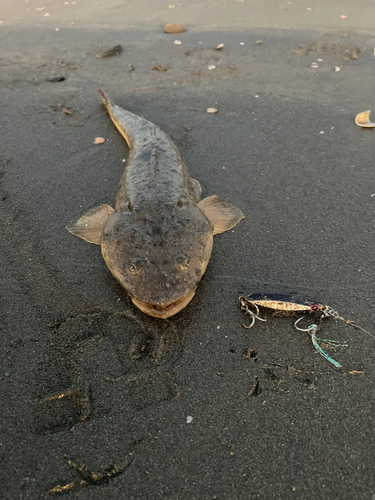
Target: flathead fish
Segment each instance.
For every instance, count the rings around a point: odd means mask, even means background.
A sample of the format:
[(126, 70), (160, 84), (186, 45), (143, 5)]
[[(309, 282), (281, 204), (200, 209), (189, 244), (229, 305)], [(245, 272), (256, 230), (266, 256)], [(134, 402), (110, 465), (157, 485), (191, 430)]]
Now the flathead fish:
[(191, 178), (177, 148), (168, 136), (154, 124), (113, 104), (103, 92), (99, 91), (103, 98), (103, 102), (113, 122), (126, 141), (130, 150), (126, 168), (121, 178), (114, 208), (105, 204), (88, 212), (66, 228), (73, 234), (87, 241), (101, 246), (102, 255), (111, 273), (126, 290), (134, 304), (142, 311), (151, 316), (165, 319), (179, 312), (192, 300), (197, 286), (205, 271), (210, 258), (214, 235), (228, 230), (234, 226), (244, 217), (241, 211), (232, 205), (223, 202), (216, 195), (201, 199), (202, 191), (198, 181)]

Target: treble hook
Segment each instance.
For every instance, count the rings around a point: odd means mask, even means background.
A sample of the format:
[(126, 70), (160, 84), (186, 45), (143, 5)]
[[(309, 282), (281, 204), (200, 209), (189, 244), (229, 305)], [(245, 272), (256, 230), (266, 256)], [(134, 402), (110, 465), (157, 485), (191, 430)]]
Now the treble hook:
[(319, 346), (317, 336), (318, 325), (316, 324), (309, 325), (307, 329), (299, 328), (297, 325), (301, 319), (304, 319), (302, 317), (295, 321), (294, 326), (297, 330), (301, 331), (305, 331), (309, 333), (311, 337), (312, 342), (315, 348), (324, 358), (335, 366), (336, 367), (341, 369), (342, 365), (329, 356), (323, 349)]
[[(260, 318), (259, 315), (259, 309), (257, 305), (253, 302), (249, 301), (246, 297), (241, 297), (239, 298), (240, 302), (242, 311), (243, 310), (252, 317), (251, 325), (247, 326), (241, 322), (241, 324), (244, 328), (249, 329), (253, 326), (255, 322), (255, 318), (261, 321), (266, 322), (266, 319)], [(251, 304), (255, 309), (256, 313), (250, 310), (247, 304)]]
[(305, 331), (310, 332), (312, 329), (314, 333), (316, 333), (318, 328), (318, 325), (316, 324), (309, 325), (308, 328), (305, 329), (297, 327), (297, 323), (303, 319), (303, 317), (302, 317), (295, 321), (294, 326), (297, 330), (301, 331)]

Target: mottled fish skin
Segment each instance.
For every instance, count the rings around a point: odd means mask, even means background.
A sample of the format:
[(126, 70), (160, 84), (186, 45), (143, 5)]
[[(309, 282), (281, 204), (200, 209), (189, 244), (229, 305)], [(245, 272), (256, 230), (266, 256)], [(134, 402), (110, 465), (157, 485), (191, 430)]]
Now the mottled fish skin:
[(198, 181), (191, 179), (176, 147), (166, 134), (152, 123), (113, 104), (103, 92), (99, 91), (103, 98), (104, 104), (113, 122), (128, 143), (130, 151), (127, 165), (120, 181), (114, 209), (106, 204), (89, 212), (67, 228), (73, 234), (92, 243), (101, 245), (102, 254), (112, 274), (127, 291), (136, 306), (149, 315), (165, 319), (175, 314), (188, 304), (194, 295), (196, 287), (206, 269), (212, 251), (213, 235), (228, 230), (242, 219), (243, 215), (235, 206), (224, 203), (215, 195), (199, 201), (201, 190)]
[(130, 150), (127, 166), (120, 181), (115, 207), (117, 209), (124, 205), (130, 204), (133, 210), (141, 212), (173, 210), (177, 204), (199, 203), (186, 166), (180, 156), (178, 149), (166, 134), (154, 124), (137, 115), (125, 110), (109, 101), (107, 97), (103, 96), (104, 103), (114, 123), (127, 142)]

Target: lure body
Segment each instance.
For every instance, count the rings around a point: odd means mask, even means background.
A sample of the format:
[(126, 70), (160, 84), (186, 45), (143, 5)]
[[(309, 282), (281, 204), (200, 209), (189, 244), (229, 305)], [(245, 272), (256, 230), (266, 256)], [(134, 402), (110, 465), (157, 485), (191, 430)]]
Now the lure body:
[(240, 297), (240, 300), (243, 299), (260, 307), (281, 311), (290, 312), (318, 312), (320, 311), (324, 313), (327, 309), (326, 305), (321, 304), (308, 300), (292, 297), (291, 295), (275, 294), (263, 294), (259, 293), (244, 297)]

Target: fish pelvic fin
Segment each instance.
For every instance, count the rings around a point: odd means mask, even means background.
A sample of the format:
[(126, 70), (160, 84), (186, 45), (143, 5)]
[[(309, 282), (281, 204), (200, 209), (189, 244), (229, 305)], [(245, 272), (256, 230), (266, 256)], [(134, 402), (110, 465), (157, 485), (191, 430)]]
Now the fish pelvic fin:
[(222, 233), (232, 228), (244, 218), (243, 214), (239, 209), (232, 205), (224, 202), (215, 194), (200, 201), (197, 205), (211, 222), (214, 228), (214, 235)]
[(101, 245), (103, 232), (108, 219), (113, 213), (114, 209), (108, 205), (104, 204), (99, 207), (88, 212), (79, 219), (66, 227), (67, 230), (74, 235), (90, 243)]

